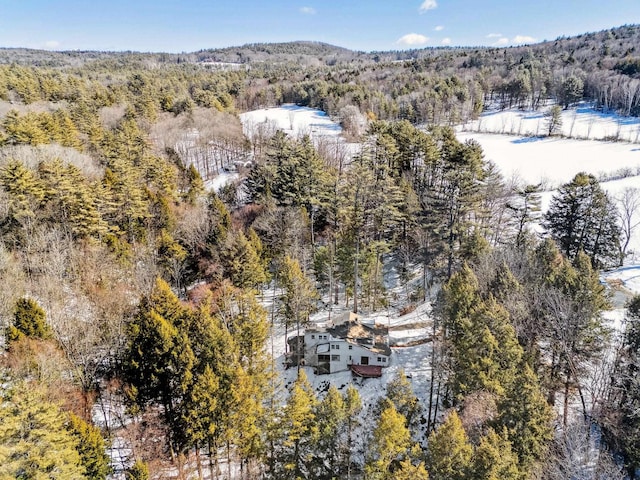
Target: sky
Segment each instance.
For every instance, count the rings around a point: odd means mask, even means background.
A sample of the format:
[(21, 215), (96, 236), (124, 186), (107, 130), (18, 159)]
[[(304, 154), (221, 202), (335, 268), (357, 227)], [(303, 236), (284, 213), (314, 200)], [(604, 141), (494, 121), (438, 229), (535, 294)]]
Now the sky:
[(0, 0), (0, 47), (22, 47), (55, 50), (92, 50), (162, 52), (185, 52), (262, 42), (282, 42), (300, 40), (318, 41), (362, 51), (396, 50), (440, 46), (507, 46), (534, 42), (601, 30), (626, 24), (640, 24), (640, 0), (231, 0)]

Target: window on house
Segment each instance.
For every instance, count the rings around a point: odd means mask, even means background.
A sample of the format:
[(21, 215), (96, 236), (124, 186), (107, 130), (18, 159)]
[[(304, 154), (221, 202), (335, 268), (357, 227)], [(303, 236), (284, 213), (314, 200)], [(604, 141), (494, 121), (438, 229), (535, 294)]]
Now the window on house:
[(319, 356), (318, 354), (318, 361), (321, 362), (328, 362), (330, 360), (330, 356), (328, 355), (324, 355), (320, 354)]
[(382, 362), (385, 363), (386, 363), (387, 359), (386, 357), (382, 357)]
[(362, 355), (360, 364), (363, 365), (369, 365), (369, 357), (367, 356), (363, 356)]
[(331, 358), (332, 361), (340, 361), (340, 356), (338, 355), (332, 355)]
[(352, 356), (349, 356), (349, 361), (353, 360), (352, 359)]
[(315, 335), (312, 334), (311, 337), (311, 339), (315, 339)]
[(353, 346), (351, 345), (349, 345), (348, 349), (351, 350), (353, 349)]
[(377, 357), (377, 361), (380, 362), (382, 362), (382, 357)]

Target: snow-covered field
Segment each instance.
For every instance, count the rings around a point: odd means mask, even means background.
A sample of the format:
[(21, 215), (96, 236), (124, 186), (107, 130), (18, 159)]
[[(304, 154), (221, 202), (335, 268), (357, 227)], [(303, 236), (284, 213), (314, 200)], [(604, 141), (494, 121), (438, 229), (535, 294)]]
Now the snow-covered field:
[(282, 130), (295, 138), (305, 135), (309, 135), (313, 137), (336, 137), (341, 134), (342, 128), (328, 116), (325, 112), (315, 109), (290, 104), (286, 104), (279, 107), (268, 108), (251, 111), (241, 114), (240, 117), (245, 135), (250, 136), (255, 128), (261, 124), (269, 124), (273, 127)]
[(297, 139), (307, 134), (317, 146), (322, 142), (326, 145), (334, 145), (347, 152), (349, 156), (353, 156), (360, 151), (360, 144), (347, 142), (342, 135), (342, 127), (321, 110), (290, 104), (285, 104), (279, 107), (265, 108), (244, 113), (240, 115), (244, 133), (249, 139), (270, 137), (278, 128), (291, 137)]
[(505, 179), (518, 178), (524, 182), (532, 184), (541, 183), (545, 186), (553, 188), (569, 181), (579, 172), (591, 173), (598, 178), (609, 178), (627, 169), (635, 175), (640, 172), (640, 145), (625, 143), (541, 137), (529, 137), (484, 133), (460, 132), (456, 135), (461, 142), (472, 139), (478, 142), (484, 150), (485, 159), (492, 161), (499, 167)]
[[(597, 111), (587, 104), (582, 104), (577, 107), (561, 111), (562, 126), (560, 132), (562, 136), (577, 139), (600, 140), (616, 140), (636, 143), (640, 142), (640, 119), (635, 117), (624, 117), (614, 114)], [(462, 130), (482, 133), (493, 133), (513, 135), (528, 137), (535, 136), (544, 136), (548, 132), (547, 121), (544, 114), (550, 108), (549, 106), (538, 111), (523, 110), (498, 110), (486, 112), (477, 120), (469, 122), (462, 126)]]
[[(515, 180), (524, 184), (542, 184), (545, 191), (542, 195), (542, 210), (546, 211), (553, 195), (559, 186), (570, 181), (580, 171), (592, 174), (601, 180), (602, 187), (613, 198), (617, 198), (625, 188), (640, 188), (640, 144), (636, 143), (590, 140), (581, 140), (574, 138), (544, 137), (528, 136), (536, 133), (534, 126), (545, 120), (542, 112), (509, 110), (483, 114), (480, 119), (458, 128), (457, 138), (462, 141), (473, 139), (482, 146), (485, 158), (495, 163), (507, 180)], [(612, 129), (621, 134), (617, 137), (637, 141), (635, 133), (640, 131), (640, 118), (626, 118), (597, 112), (585, 106), (563, 111), (563, 135), (596, 139), (612, 137)], [(631, 264), (640, 264), (640, 232), (636, 232), (631, 242), (630, 249), (636, 252), (636, 256), (629, 259)], [(625, 176), (616, 180), (607, 179)]]

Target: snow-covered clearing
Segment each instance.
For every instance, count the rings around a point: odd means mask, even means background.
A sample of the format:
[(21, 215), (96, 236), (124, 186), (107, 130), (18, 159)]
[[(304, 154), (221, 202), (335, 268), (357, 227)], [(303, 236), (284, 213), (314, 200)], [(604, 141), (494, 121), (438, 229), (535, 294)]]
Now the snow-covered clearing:
[(224, 172), (224, 171), (212, 179), (205, 182), (204, 184), (207, 191), (213, 191), (218, 192), (227, 184), (233, 182), (238, 179), (239, 175), (235, 172)]
[(285, 104), (279, 107), (266, 108), (247, 112), (239, 115), (245, 135), (251, 139), (257, 136), (270, 136), (277, 130), (281, 130), (292, 138), (300, 138), (307, 134), (316, 145), (322, 144), (335, 146), (336, 149), (345, 150), (351, 157), (360, 150), (360, 144), (346, 142), (342, 134), (342, 127), (321, 110), (290, 104)]
[(333, 121), (325, 112), (316, 109), (289, 104), (286, 104), (279, 107), (268, 108), (256, 110), (240, 114), (240, 118), (243, 125), (245, 135), (249, 136), (255, 126), (264, 123), (270, 123), (276, 128), (281, 130), (295, 138), (305, 135), (309, 135), (312, 137), (336, 137), (340, 135), (342, 131), (340, 125)]
[[(575, 108), (563, 110), (561, 115), (562, 125), (558, 133), (565, 137), (577, 139), (606, 141), (611, 140), (640, 143), (640, 119), (635, 117), (624, 117), (611, 113), (605, 113), (594, 110), (590, 104), (582, 104)], [(547, 119), (544, 114), (552, 107), (548, 106), (538, 111), (512, 109), (489, 111), (481, 115), (479, 119), (464, 124), (462, 130), (472, 132), (514, 135), (528, 137), (544, 136), (548, 132)]]
[[(592, 174), (601, 180), (602, 187), (612, 198), (616, 198), (627, 188), (640, 188), (640, 144), (608, 141), (582, 140), (571, 138), (529, 136), (532, 122), (544, 120), (543, 113), (538, 112), (510, 110), (483, 114), (480, 119), (460, 127), (457, 136), (462, 141), (473, 139), (482, 146), (485, 158), (495, 163), (507, 181), (515, 180), (524, 184), (542, 184), (545, 191), (542, 195), (542, 210), (546, 211), (557, 188), (561, 185), (568, 182), (580, 171)], [(628, 135), (640, 129), (640, 119), (603, 114), (582, 106), (575, 109), (563, 111), (563, 128), (568, 136), (571, 131), (575, 137), (586, 124), (589, 128), (590, 138), (609, 138), (612, 125), (624, 126)], [(628, 262), (640, 264), (640, 232), (636, 232), (631, 242), (630, 249), (636, 252), (637, 257), (631, 257)], [(569, 123), (573, 124), (573, 130), (567, 130)], [(517, 123), (523, 128), (510, 128)], [(478, 130), (498, 133), (477, 133)]]
[(486, 158), (497, 165), (506, 179), (516, 178), (531, 184), (543, 183), (543, 187), (554, 188), (569, 181), (579, 172), (591, 173), (601, 180), (617, 176), (624, 172), (636, 175), (640, 170), (640, 145), (625, 143), (580, 140), (551, 137), (527, 137), (485, 133), (459, 132), (457, 136), (461, 141), (476, 140), (482, 147)]

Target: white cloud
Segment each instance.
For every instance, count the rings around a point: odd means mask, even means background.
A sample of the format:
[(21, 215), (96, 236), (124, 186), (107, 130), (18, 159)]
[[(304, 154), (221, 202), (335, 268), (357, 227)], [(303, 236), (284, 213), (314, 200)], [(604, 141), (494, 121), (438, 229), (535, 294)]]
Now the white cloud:
[(420, 13), (424, 13), (428, 11), (429, 10), (437, 8), (437, 4), (436, 0), (424, 0), (419, 9)]
[(442, 45), (450, 45), (451, 43), (451, 38), (447, 37), (446, 37), (441, 40)]
[(405, 35), (399, 39), (395, 43), (408, 46), (425, 45), (429, 40), (429, 38), (423, 35), (414, 33), (409, 34)]
[(497, 40), (497, 41), (493, 43), (493, 45), (498, 46), (504, 46), (509, 44), (510, 43), (509, 39), (505, 37), (502, 37)]
[(520, 35), (518, 35), (513, 38), (513, 43), (520, 44), (528, 43), (532, 43), (536, 42), (536, 39), (530, 36)]
[(55, 40), (49, 40), (44, 43), (44, 48), (47, 49), (54, 49), (60, 46), (60, 42)]
[(300, 13), (308, 15), (314, 15), (318, 12), (312, 7), (301, 7), (300, 9)]
[(491, 33), (487, 35), (486, 38), (501, 38), (502, 36), (502, 34), (498, 33)]
[(440, 31), (444, 30), (445, 27), (441, 25), (434, 27), (435, 32), (436, 31)]

